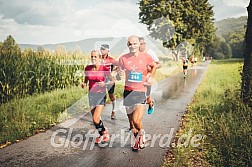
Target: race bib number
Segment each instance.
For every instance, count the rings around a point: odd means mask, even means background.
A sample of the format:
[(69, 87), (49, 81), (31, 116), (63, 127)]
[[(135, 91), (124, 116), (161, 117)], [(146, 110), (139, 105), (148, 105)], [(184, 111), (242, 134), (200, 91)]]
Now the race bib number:
[(143, 74), (142, 73), (130, 71), (128, 77), (128, 81), (131, 82), (142, 82), (142, 78)]

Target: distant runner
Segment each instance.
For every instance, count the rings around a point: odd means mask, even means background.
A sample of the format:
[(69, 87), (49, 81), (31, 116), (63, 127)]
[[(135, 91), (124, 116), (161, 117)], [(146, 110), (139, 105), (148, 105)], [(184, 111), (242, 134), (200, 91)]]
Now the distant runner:
[(189, 60), (185, 57), (182, 58), (183, 70), (184, 78), (186, 78), (188, 65)]

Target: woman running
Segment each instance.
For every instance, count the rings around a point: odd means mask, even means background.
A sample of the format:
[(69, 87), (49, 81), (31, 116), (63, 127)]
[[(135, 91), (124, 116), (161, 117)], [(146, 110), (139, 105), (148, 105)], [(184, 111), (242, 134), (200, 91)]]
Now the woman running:
[[(109, 139), (109, 134), (107, 128), (105, 128), (103, 123), (100, 119), (103, 110), (105, 105), (106, 99), (106, 87), (114, 84), (114, 80), (112, 76), (111, 75), (110, 69), (106, 67), (107, 66), (101, 64), (100, 59), (101, 61), (101, 55), (98, 51), (94, 50), (91, 53), (91, 65), (87, 65), (85, 68), (85, 73), (84, 82), (82, 85), (83, 90), (87, 85), (88, 83), (89, 89), (88, 93), (89, 103), (90, 107), (93, 118), (93, 122), (95, 126), (98, 131), (100, 136), (96, 138), (95, 143), (107, 142)], [(107, 77), (109, 78), (109, 82), (105, 83)]]

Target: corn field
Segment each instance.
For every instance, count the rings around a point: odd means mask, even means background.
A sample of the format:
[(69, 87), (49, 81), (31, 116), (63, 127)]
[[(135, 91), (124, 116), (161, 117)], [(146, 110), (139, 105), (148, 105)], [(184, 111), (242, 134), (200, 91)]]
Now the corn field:
[(44, 52), (37, 52), (30, 50), (26, 52), (23, 52), (19, 55), (13, 54), (9, 55), (1, 54), (0, 57), (0, 103), (4, 103), (14, 98), (20, 98), (37, 93), (42, 93), (47, 91), (51, 91), (56, 89), (60, 89), (75, 85), (79, 85), (82, 79), (82, 72), (87, 61), (84, 54), (78, 57), (74, 54), (69, 55), (65, 54), (61, 55), (56, 53)]

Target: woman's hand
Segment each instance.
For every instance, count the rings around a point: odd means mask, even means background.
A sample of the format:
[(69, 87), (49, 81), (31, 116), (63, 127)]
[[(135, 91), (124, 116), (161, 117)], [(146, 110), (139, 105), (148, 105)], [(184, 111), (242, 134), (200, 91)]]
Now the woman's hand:
[(101, 87), (106, 87), (106, 83), (102, 81), (103, 82), (98, 82), (97, 84)]
[(87, 85), (86, 83), (82, 83), (81, 85), (82, 89), (84, 89), (88, 86)]

